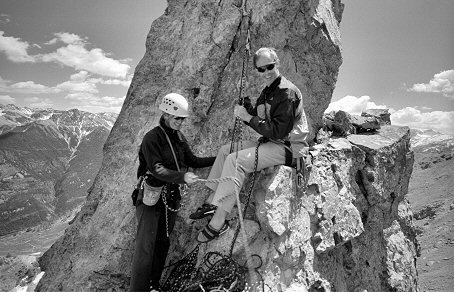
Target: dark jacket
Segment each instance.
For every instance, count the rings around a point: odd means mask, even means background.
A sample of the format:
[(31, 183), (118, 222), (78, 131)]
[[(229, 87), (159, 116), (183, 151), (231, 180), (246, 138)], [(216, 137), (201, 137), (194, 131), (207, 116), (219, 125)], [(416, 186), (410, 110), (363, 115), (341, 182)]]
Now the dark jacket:
[(294, 154), (299, 151), (301, 147), (307, 147), (306, 139), (309, 132), (306, 116), (303, 107), (303, 102), (300, 90), (291, 82), (281, 75), (273, 83), (263, 89), (254, 107), (244, 105), (253, 118), (248, 123), (256, 132), (269, 139), (280, 142), (286, 141), (290, 141)]
[(142, 141), (139, 152), (139, 165), (137, 173), (137, 177), (144, 175), (149, 170), (153, 176), (146, 181), (153, 186), (162, 186), (167, 182), (176, 184), (180, 184), (184, 183), (184, 176), (188, 167), (197, 168), (212, 166), (216, 157), (208, 157), (204, 158), (196, 157), (191, 150), (185, 138), (180, 131), (174, 130), (166, 126), (163, 116), (158, 123), (166, 132), (171, 142), (179, 164), (180, 170), (178, 172), (172, 152), (165, 135), (160, 127), (158, 126), (147, 132)]

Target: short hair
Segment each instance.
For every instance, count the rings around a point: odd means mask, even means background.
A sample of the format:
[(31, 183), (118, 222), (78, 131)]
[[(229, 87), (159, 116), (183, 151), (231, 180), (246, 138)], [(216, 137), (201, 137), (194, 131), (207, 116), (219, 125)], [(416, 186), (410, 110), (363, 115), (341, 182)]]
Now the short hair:
[(272, 58), (275, 64), (279, 65), (279, 59), (277, 55), (276, 50), (273, 48), (266, 47), (262, 47), (255, 52), (253, 59), (253, 64), (255, 68), (256, 66), (256, 62), (258, 58), (258, 56), (264, 54), (264, 53), (268, 53)]

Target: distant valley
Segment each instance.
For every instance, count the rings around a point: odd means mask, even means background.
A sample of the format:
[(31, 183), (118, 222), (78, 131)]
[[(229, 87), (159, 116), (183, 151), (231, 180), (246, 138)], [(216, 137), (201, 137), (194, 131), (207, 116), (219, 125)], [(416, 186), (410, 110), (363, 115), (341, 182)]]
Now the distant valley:
[(454, 174), (454, 137), (442, 134), (429, 130), (425, 131), (411, 130), (411, 143), (415, 158), (412, 176), (409, 185), (407, 197), (410, 202), (421, 251), (421, 255), (416, 262), (419, 276), (419, 287), (421, 291), (453, 291), (454, 281)]
[(102, 160), (102, 148), (118, 115), (111, 113), (96, 114), (80, 111), (76, 109), (65, 111), (49, 109), (38, 109), (20, 108), (13, 105), (0, 105), (0, 223), (0, 236), (35, 227), (49, 224), (55, 220), (76, 212), (85, 199), (87, 192), (100, 168)]

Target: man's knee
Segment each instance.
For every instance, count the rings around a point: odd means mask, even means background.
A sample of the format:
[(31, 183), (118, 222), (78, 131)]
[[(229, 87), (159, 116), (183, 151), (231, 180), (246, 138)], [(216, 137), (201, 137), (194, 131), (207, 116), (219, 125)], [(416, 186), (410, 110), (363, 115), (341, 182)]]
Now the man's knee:
[(230, 153), (229, 155), (228, 153), (225, 159), (225, 165), (234, 165), (237, 157), (236, 158), (236, 153)]
[(218, 154), (223, 155), (221, 156), (225, 157), (230, 154), (230, 144), (226, 144), (222, 146), (221, 147), (219, 150)]

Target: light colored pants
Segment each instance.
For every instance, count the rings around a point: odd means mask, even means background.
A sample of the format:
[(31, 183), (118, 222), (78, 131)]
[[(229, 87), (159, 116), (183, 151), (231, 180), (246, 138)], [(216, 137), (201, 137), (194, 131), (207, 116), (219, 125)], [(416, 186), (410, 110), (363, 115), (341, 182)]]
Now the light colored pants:
[[(230, 144), (223, 145), (218, 152), (216, 159), (207, 180), (223, 177), (236, 177), (239, 183), (238, 187), (233, 180), (217, 183), (208, 183), (205, 185), (215, 192), (211, 199), (211, 204), (215, 205), (229, 213), (230, 213), (236, 201), (236, 192), (240, 191), (244, 181), (246, 174), (254, 171), (255, 159), (255, 151), (258, 141), (242, 141), (239, 145), (242, 149), (237, 152), (229, 153), (230, 149)], [(270, 142), (259, 145), (257, 171), (273, 166), (285, 164), (285, 149), (283, 145)]]

